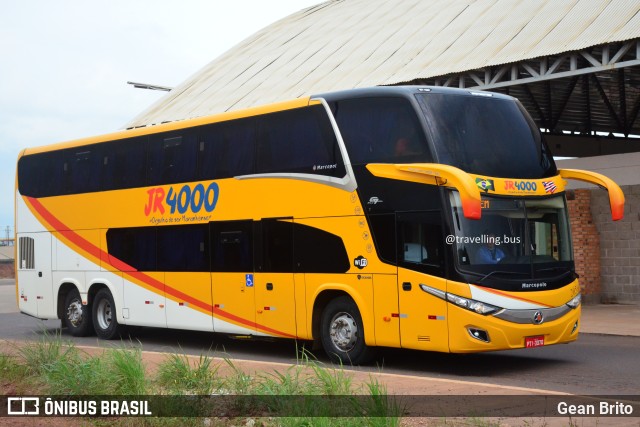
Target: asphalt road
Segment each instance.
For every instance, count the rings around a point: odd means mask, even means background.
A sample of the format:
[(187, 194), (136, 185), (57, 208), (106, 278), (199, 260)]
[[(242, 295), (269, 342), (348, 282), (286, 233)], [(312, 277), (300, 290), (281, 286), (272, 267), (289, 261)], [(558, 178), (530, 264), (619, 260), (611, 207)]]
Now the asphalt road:
[[(638, 394), (640, 387), (640, 371), (638, 367), (638, 351), (640, 347), (640, 337), (629, 337), (593, 334), (581, 334), (578, 341), (571, 344), (518, 350), (466, 355), (444, 354), (394, 349), (381, 350), (379, 364), (356, 369), (407, 375), (448, 379), (531, 388), (577, 394), (606, 395)], [(130, 339), (123, 344), (142, 346), (144, 351), (179, 352), (196, 355), (205, 354), (233, 359), (256, 360), (289, 363), (295, 362), (297, 352), (296, 343), (289, 340), (237, 340), (218, 334), (150, 328), (135, 328), (130, 333)], [(60, 330), (60, 321), (43, 321), (18, 313), (15, 304), (15, 291), (11, 282), (0, 280), (0, 340), (16, 340), (37, 339), (47, 333), (53, 335), (60, 332), (62, 337), (80, 345), (106, 347), (123, 345), (121, 341), (101, 341), (94, 337), (79, 338), (71, 337), (65, 329)], [(319, 351), (315, 353), (320, 361), (329, 363), (323, 353)]]

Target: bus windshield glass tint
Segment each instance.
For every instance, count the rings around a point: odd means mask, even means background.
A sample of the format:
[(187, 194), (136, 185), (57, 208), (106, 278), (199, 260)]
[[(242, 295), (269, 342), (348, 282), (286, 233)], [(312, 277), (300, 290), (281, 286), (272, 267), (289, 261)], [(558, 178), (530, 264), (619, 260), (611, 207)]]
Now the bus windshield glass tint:
[(554, 176), (557, 172), (554, 161), (533, 121), (520, 104), (515, 100), (476, 95), (457, 95), (432, 93), (416, 95), (424, 114), (430, 139), (433, 143), (440, 163), (452, 165), (461, 169), (468, 173), (498, 177), (539, 178)]
[(507, 274), (509, 279), (550, 278), (564, 274), (573, 269), (573, 258), (569, 232), (569, 226), (564, 195), (535, 199), (482, 197), (482, 218), (478, 220), (469, 220), (463, 217), (459, 193), (453, 190), (450, 194), (454, 235), (449, 237), (448, 243), (454, 245), (457, 263), (460, 270), (465, 272), (484, 276), (488, 274)]

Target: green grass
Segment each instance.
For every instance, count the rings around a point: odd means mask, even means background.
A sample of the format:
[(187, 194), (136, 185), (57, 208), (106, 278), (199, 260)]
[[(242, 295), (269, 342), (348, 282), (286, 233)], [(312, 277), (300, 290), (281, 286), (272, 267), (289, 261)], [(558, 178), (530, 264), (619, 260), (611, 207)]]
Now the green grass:
[(189, 357), (185, 354), (171, 354), (159, 367), (156, 381), (161, 388), (171, 394), (179, 394), (210, 395), (220, 390), (223, 386), (223, 382), (217, 375), (219, 366), (212, 366), (212, 359), (208, 356), (201, 355), (195, 363), (191, 363)]
[(6, 354), (0, 354), (0, 394), (5, 395), (12, 395), (29, 394), (34, 387), (34, 377), (30, 375), (28, 370), (24, 364), (15, 356)]
[(250, 375), (244, 372), (229, 359), (225, 357), (224, 361), (233, 372), (225, 378), (224, 384), (220, 394), (239, 395), (250, 395), (254, 387), (254, 378)]
[(278, 425), (285, 426), (398, 426), (402, 410), (386, 393), (386, 388), (376, 380), (372, 379), (359, 386), (355, 386), (349, 373), (341, 367), (337, 368), (328, 368), (316, 360), (309, 357), (309, 353), (303, 352), (298, 364), (290, 367), (286, 371), (263, 374), (253, 379), (252, 393), (258, 402), (277, 414), (292, 416), (277, 418)]
[(106, 388), (106, 377), (104, 364), (101, 359), (95, 358), (84, 357), (75, 347), (71, 347), (62, 357), (49, 363), (42, 368), (41, 378), (44, 384), (45, 390), (48, 394), (67, 395), (95, 395), (108, 394)]
[(142, 351), (138, 348), (123, 348), (121, 349), (113, 349), (107, 352), (106, 363), (106, 371), (109, 383), (109, 388), (112, 394), (125, 395), (145, 395), (151, 393), (145, 367), (142, 358)]
[(4, 354), (0, 354), (0, 380), (9, 382), (19, 380), (25, 379), (27, 377), (28, 373), (26, 366), (18, 361), (15, 356)]
[[(211, 419), (183, 418), (131, 418), (86, 420), (93, 425), (108, 425), (104, 421), (116, 421), (117, 425), (145, 426), (204, 425), (216, 426), (247, 425), (255, 421), (255, 426), (305, 426), (309, 427), (340, 426), (399, 426), (401, 410), (391, 397), (387, 395), (385, 387), (373, 378), (361, 385), (354, 384), (350, 373), (341, 367), (327, 367), (303, 351), (296, 364), (284, 370), (249, 375), (229, 359), (216, 363), (210, 356), (189, 357), (185, 354), (171, 354), (159, 365), (155, 375), (149, 375), (143, 362), (141, 349), (130, 346), (106, 350), (99, 355), (90, 355), (80, 350), (71, 343), (63, 341), (59, 335), (52, 336), (45, 334), (40, 341), (25, 344), (15, 357), (0, 354), (0, 374), (3, 380), (22, 383), (31, 377), (38, 378), (37, 389), (41, 394), (68, 395), (125, 395), (132, 396), (165, 394), (187, 396), (229, 395), (228, 405), (215, 414), (225, 414)], [(189, 407), (188, 414), (196, 414), (203, 404), (210, 405), (210, 401), (198, 399), (176, 401), (182, 408)], [(227, 368), (224, 376), (219, 374), (221, 365)]]
[(143, 395), (149, 393), (148, 382), (140, 349), (115, 349), (107, 351), (104, 357), (90, 356), (76, 348), (73, 343), (62, 341), (58, 335), (52, 337), (46, 333), (41, 340), (28, 343), (19, 349), (17, 359), (30, 375), (37, 377), (43, 392), (50, 394), (79, 395), (105, 395), (110, 394), (133, 395)]
[(385, 385), (380, 383), (377, 379), (370, 377), (369, 382), (365, 383), (367, 389), (369, 398), (365, 400), (362, 408), (367, 417), (368, 423), (365, 425), (376, 426), (393, 426), (395, 427), (400, 425), (400, 419), (404, 408), (395, 400), (394, 396), (389, 396)]
[(21, 359), (22, 359), (30, 374), (39, 375), (46, 373), (50, 366), (60, 362), (61, 360), (74, 359), (77, 353), (77, 350), (72, 342), (63, 342), (58, 331), (53, 337), (45, 330), (40, 340), (33, 342), (29, 342), (20, 348), (18, 352)]

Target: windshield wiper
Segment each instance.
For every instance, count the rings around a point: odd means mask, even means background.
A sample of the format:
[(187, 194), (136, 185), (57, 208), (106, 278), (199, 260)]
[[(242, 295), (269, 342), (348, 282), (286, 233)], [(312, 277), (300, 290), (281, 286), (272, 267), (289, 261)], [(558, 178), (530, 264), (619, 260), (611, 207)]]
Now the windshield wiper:
[(483, 281), (489, 277), (495, 274), (517, 275), (523, 275), (528, 276), (528, 273), (521, 272), (505, 271), (498, 271), (496, 270), (484, 276), (480, 279), (479, 278), (478, 283), (482, 282)]

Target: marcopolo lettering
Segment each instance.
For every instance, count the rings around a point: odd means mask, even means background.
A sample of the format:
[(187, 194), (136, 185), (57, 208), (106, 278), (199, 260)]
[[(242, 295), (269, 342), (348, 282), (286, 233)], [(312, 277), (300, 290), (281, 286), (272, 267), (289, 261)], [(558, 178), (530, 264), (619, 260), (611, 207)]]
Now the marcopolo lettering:
[(545, 288), (547, 287), (547, 283), (545, 282), (540, 282), (536, 283), (522, 283), (522, 289), (529, 289), (533, 288), (536, 289)]
[(327, 165), (314, 165), (313, 168), (314, 172), (316, 170), (324, 170), (337, 169), (337, 164), (331, 164)]

